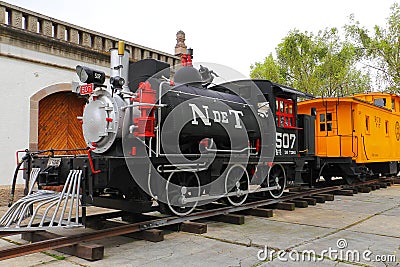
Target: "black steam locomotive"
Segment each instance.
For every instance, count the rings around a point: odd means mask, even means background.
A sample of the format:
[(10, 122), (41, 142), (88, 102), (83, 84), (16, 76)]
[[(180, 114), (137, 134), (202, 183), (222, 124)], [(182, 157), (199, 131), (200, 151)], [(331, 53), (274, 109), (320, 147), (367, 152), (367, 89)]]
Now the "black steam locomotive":
[[(52, 155), (31, 151), (26, 158), (26, 166), (30, 171), (25, 177), (30, 184), (37, 183), (39, 189), (46, 189), (50, 186), (61, 188), (60, 199), (56, 198), (52, 207), (63, 208), (63, 196), (76, 199), (75, 205), (106, 207), (136, 213), (140, 213), (158, 209), (162, 212), (185, 215), (193, 211), (196, 206), (215, 201), (223, 201), (233, 205), (241, 205), (250, 194), (266, 197), (279, 198), (288, 185), (312, 182), (312, 170), (318, 169), (313, 153), (314, 147), (314, 115), (297, 115), (296, 105), (298, 97), (307, 98), (311, 96), (296, 90), (265, 80), (242, 80), (216, 85), (212, 83), (214, 73), (201, 65), (198, 70), (192, 66), (190, 53), (182, 57), (182, 64), (171, 77), (169, 64), (152, 59), (129, 63), (129, 54), (121, 44), (118, 49), (111, 50), (111, 64), (110, 85), (105, 87), (105, 73), (80, 66), (77, 67), (77, 74), (83, 84), (75, 89), (77, 93), (88, 100), (81, 119), (83, 135), (87, 146), (83, 155)], [(57, 221), (53, 215), (50, 226)], [(32, 203), (28, 201), (22, 205), (28, 206)], [(71, 220), (71, 211), (66, 220)]]

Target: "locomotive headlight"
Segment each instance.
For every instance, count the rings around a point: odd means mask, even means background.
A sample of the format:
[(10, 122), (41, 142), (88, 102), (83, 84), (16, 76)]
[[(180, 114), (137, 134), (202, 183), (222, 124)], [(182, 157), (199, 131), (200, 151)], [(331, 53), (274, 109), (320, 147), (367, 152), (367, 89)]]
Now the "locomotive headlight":
[(110, 80), (110, 84), (115, 88), (123, 88), (121, 87), (125, 84), (125, 80), (122, 77), (116, 76), (115, 77), (111, 77)]
[(105, 80), (105, 73), (101, 71), (96, 70), (83, 66), (78, 65), (76, 68), (76, 72), (79, 78), (82, 83), (88, 83), (103, 84)]

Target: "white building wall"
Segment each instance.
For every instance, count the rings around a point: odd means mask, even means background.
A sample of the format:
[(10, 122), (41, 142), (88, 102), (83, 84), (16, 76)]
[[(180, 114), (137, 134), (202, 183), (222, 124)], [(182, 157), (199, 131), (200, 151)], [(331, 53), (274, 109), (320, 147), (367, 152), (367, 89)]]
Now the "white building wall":
[[(0, 129), (0, 184), (10, 184), (16, 165), (15, 151), (19, 150), (23, 150), (29, 147), (30, 107), (30, 97), (44, 88), (54, 84), (65, 83), (70, 83), (73, 81), (78, 81), (77, 75), (73, 69), (79, 64), (89, 66), (105, 72), (109, 74), (109, 69), (103, 67), (95, 66), (77, 61), (54, 56), (4, 44), (0, 44), (0, 91), (2, 94), (2, 98), (0, 112), (0, 121), (2, 125)], [(18, 183), (23, 183), (22, 176), (19, 174)], [(12, 55), (12, 57), (1, 56), (5, 54)], [(19, 58), (26, 58), (27, 60), (17, 59)]]

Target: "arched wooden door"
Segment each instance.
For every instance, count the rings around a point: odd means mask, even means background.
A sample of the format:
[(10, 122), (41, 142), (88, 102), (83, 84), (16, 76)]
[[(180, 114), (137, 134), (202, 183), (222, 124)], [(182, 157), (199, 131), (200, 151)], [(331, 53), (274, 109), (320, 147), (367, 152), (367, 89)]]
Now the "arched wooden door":
[[(71, 92), (58, 92), (47, 96), (39, 101), (38, 135), (38, 150), (51, 149), (67, 149), (84, 148), (87, 146), (82, 135), (82, 126), (77, 117), (82, 115), (85, 100), (79, 97), (75, 94)], [(82, 151), (74, 154), (82, 154)]]

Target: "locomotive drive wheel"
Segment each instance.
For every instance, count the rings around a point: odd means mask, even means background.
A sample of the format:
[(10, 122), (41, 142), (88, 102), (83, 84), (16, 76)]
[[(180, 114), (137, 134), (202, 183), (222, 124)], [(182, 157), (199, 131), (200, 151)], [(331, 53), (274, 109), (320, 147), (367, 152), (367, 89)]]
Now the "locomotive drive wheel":
[[(160, 203), (160, 208), (162, 213), (171, 213), (175, 214), (179, 216), (183, 216), (187, 215), (193, 211), (197, 205), (198, 201), (186, 204), (176, 205), (176, 203), (180, 203), (183, 198), (197, 197), (200, 196), (200, 181), (197, 173), (193, 172), (172, 172), (169, 176), (166, 184), (167, 208), (164, 203)], [(172, 185), (174, 185), (180, 186), (178, 187)]]
[(231, 196), (227, 196), (227, 200), (231, 205), (238, 206), (244, 203), (248, 196), (248, 192), (243, 194), (243, 191), (248, 191), (250, 182), (248, 172), (244, 166), (237, 164), (233, 164), (229, 169), (226, 176), (225, 181), (225, 192), (229, 193), (236, 192), (236, 195)]
[(279, 198), (282, 195), (286, 185), (286, 175), (284, 170), (282, 166), (278, 164), (272, 167), (266, 180), (267, 180), (267, 187), (278, 186), (279, 184), (280, 188), (281, 189), (277, 189), (269, 191), (268, 191), (271, 197), (275, 198)]

